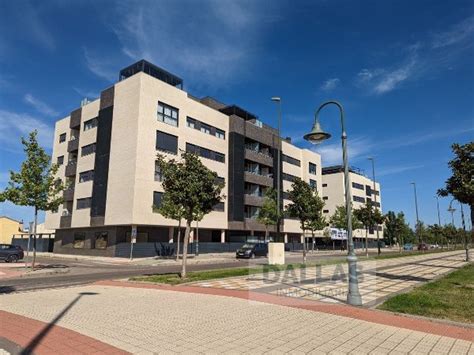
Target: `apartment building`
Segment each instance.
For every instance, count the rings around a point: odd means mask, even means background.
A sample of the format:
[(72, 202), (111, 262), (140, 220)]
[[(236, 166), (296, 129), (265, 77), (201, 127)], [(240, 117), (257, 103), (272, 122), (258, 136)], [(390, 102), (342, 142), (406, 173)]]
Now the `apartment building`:
[[(342, 166), (332, 166), (322, 168), (322, 197), (325, 203), (323, 214), (328, 220), (334, 213), (337, 206), (345, 205), (344, 170)], [(380, 188), (380, 184), (376, 182), (374, 192), (373, 185), (373, 180), (365, 176), (361, 171), (351, 167), (349, 171), (351, 186), (350, 184), (353, 209), (357, 209), (363, 206), (368, 201), (372, 201), (379, 210), (382, 211)], [(361, 241), (365, 239), (365, 230), (361, 229), (355, 229), (352, 234), (356, 241)], [(368, 238), (372, 239), (376, 239), (376, 231), (369, 229)], [(383, 240), (383, 227), (379, 225), (379, 238)]]
[[(137, 231), (137, 243), (148, 243), (152, 249), (156, 243), (169, 243), (176, 240), (178, 222), (162, 216), (152, 209), (152, 205), (159, 205), (163, 194), (160, 171), (156, 164), (157, 152), (176, 159), (181, 151), (190, 151), (201, 157), (201, 161), (225, 182), (224, 198), (199, 224), (199, 243), (233, 243), (263, 237), (265, 228), (256, 219), (266, 187), (277, 187), (276, 173), (279, 147), (281, 151), (281, 183), (283, 205), (288, 202), (284, 199), (293, 179), (298, 176), (322, 190), (321, 158), (318, 154), (292, 145), (289, 139), (281, 140), (275, 129), (264, 124), (253, 114), (235, 105), (226, 105), (211, 97), (197, 98), (184, 91), (182, 79), (148, 62), (142, 60), (120, 71), (119, 82), (101, 92), (100, 98), (84, 104), (56, 123), (53, 150), (53, 161), (60, 165), (58, 173), (68, 185), (64, 193), (64, 202), (57, 213), (46, 213), (47, 228), (56, 229), (55, 252), (101, 255), (117, 255), (116, 250), (120, 245), (130, 243), (132, 231)], [(284, 219), (281, 230), (286, 242), (302, 240), (298, 221)], [(191, 238), (192, 243), (197, 232), (194, 227)]]

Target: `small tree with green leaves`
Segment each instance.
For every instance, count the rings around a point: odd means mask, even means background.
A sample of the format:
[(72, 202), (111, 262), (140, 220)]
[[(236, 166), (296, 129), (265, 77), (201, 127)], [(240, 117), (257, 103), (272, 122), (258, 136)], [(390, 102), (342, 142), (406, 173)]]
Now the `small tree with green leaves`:
[[(348, 227), (347, 226), (347, 218), (346, 207), (342, 205), (341, 206), (337, 206), (335, 211), (333, 215), (330, 217), (329, 222), (330, 226), (334, 228), (343, 229), (347, 231)], [(352, 213), (352, 229), (354, 230), (363, 228), (363, 226), (361, 222), (360, 222), (355, 214), (353, 209), (351, 209)]]
[(22, 163), (20, 172), (16, 173), (10, 170), (10, 180), (5, 190), (0, 193), (0, 201), (2, 202), (7, 200), (17, 205), (34, 207), (34, 213), (33, 252), (32, 269), (34, 270), (36, 259), (36, 246), (37, 222), (38, 211), (57, 211), (59, 207), (63, 202), (63, 198), (60, 195), (64, 188), (62, 180), (56, 177), (58, 167), (55, 163), (51, 165), (51, 158), (37, 142), (37, 131), (35, 130), (29, 134), (29, 139), (20, 138), (26, 155), (26, 160)]
[(356, 218), (361, 222), (365, 229), (366, 236), (365, 239), (365, 243), (366, 255), (368, 256), (368, 230), (374, 228), (378, 222), (382, 221), (382, 216), (378, 209), (375, 209), (373, 204), (369, 199), (365, 205), (354, 211)]
[(164, 194), (160, 206), (153, 206), (153, 210), (159, 213), (164, 217), (178, 221), (178, 225), (175, 255), (175, 260), (177, 261), (179, 257), (180, 250), (181, 228), (181, 223), (184, 216), (184, 210), (181, 206), (174, 204), (170, 197), (170, 194)]
[(411, 233), (411, 230), (405, 221), (405, 218), (403, 212), (396, 213), (390, 210), (384, 217), (385, 229), (384, 237), (388, 239), (390, 245), (394, 241), (398, 244), (399, 248), (399, 252), (401, 253), (403, 245), (406, 240), (407, 233)]
[(199, 158), (196, 155), (189, 152), (182, 152), (180, 162), (174, 159), (166, 160), (164, 156), (158, 154), (157, 161), (162, 173), (163, 179), (164, 198), (183, 210), (183, 218), (186, 223), (185, 235), (183, 245), (183, 252), (181, 278), (186, 278), (186, 267), (189, 239), (192, 222), (200, 219), (204, 216), (212, 211), (214, 206), (220, 202), (223, 197), (221, 194), (224, 184), (218, 181), (218, 175), (203, 165)]
[(324, 226), (322, 219), (322, 210), (324, 203), (318, 196), (316, 188), (311, 186), (307, 183), (299, 178), (296, 178), (292, 184), (291, 189), (288, 193), (288, 197), (291, 202), (290, 204), (286, 206), (286, 211), (289, 216), (299, 219), (301, 228), (303, 233), (303, 262), (306, 263), (306, 252), (305, 231), (318, 226), (320, 221), (323, 228)]
[[(471, 221), (474, 220), (474, 148), (474, 140), (468, 143), (463, 145), (457, 144), (452, 144), (452, 150), (455, 156), (448, 164), (452, 172), (452, 176), (447, 179), (444, 188), (438, 190), (438, 196), (445, 196), (452, 195), (459, 203), (469, 205), (470, 209)], [(466, 236), (464, 240), (466, 255), (466, 260), (469, 261), (469, 254), (468, 239)], [(471, 238), (473, 232), (471, 229)]]
[(264, 200), (263, 204), (258, 213), (257, 220), (261, 223), (265, 225), (265, 241), (269, 240), (268, 239), (268, 227), (271, 225), (276, 225), (278, 222), (278, 218), (277, 195), (276, 190), (272, 188), (267, 188), (265, 192)]

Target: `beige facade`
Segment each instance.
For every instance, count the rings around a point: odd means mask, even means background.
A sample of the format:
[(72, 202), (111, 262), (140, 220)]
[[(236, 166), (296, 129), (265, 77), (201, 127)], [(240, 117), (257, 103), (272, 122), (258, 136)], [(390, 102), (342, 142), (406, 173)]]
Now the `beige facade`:
[(21, 222), (15, 220), (9, 217), (4, 216), (0, 216), (0, 244), (11, 244), (13, 235), (17, 234), (22, 232), (23, 227)]
[[(333, 215), (336, 210), (337, 206), (341, 206), (345, 205), (344, 184), (344, 174), (341, 167), (323, 168), (322, 183), (323, 199), (325, 203), (323, 213), (327, 220)], [(375, 185), (376, 191), (373, 191), (373, 180), (356, 171), (351, 169), (349, 173), (350, 179), (350, 185), (353, 209), (357, 209), (365, 205), (367, 200), (376, 201), (377, 208), (382, 211), (380, 188), (380, 184), (376, 182)], [(353, 230), (353, 236), (356, 238), (365, 238), (365, 230), (361, 229)], [(379, 238), (383, 240), (383, 228), (379, 225)], [(376, 231), (368, 234), (368, 238), (372, 239), (376, 238)]]
[[(247, 210), (256, 211), (261, 205), (263, 196), (249, 196), (243, 187), (251, 183), (260, 190), (276, 184), (276, 151), (279, 141), (274, 129), (260, 123), (248, 113), (237, 107), (225, 105), (209, 98), (197, 99), (176, 86), (143, 72), (137, 72), (103, 91), (100, 98), (84, 105), (56, 123), (53, 150), (53, 161), (60, 163), (59, 174), (69, 187), (64, 193), (65, 201), (57, 213), (46, 212), (46, 226), (50, 229), (57, 229), (56, 239), (61, 240), (60, 246), (69, 245), (84, 233), (90, 242), (81, 243), (94, 249), (94, 238), (101, 233), (115, 234), (115, 243), (130, 241), (131, 226), (138, 226), (139, 234), (148, 234), (147, 241), (172, 241), (178, 222), (168, 219), (153, 211), (152, 205), (163, 189), (155, 170), (156, 153), (177, 159), (180, 151), (196, 149), (200, 152), (202, 162), (225, 181), (223, 205), (205, 216), (199, 227), (209, 231), (209, 241), (229, 241), (229, 235), (238, 229), (241, 234), (256, 235), (265, 229), (252, 216), (248, 216)], [(282, 193), (290, 188), (292, 178), (298, 177), (316, 186), (322, 192), (321, 158), (317, 153), (296, 147), (287, 141), (281, 140), (282, 157)], [(285, 219), (281, 233), (299, 238), (301, 233), (298, 220)], [(261, 136), (269, 151), (269, 155), (249, 151), (247, 146), (252, 139), (258, 141)], [(163, 151), (158, 145), (158, 135), (176, 142), (175, 152)], [(258, 172), (254, 174), (243, 170), (249, 163), (258, 164)], [(178, 117), (165, 117), (157, 111), (163, 108)], [(287, 204), (288, 200), (283, 200), (283, 206)]]

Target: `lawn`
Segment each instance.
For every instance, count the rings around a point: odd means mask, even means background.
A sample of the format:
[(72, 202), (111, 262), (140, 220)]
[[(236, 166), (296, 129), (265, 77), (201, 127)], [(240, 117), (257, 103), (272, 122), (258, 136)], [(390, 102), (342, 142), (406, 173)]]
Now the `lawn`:
[(462, 268), (449, 274), (442, 278), (414, 289), (407, 293), (394, 296), (378, 307), (380, 309), (397, 312), (451, 320), (466, 323), (474, 323), (474, 264), (470, 264)]
[[(168, 284), (175, 285), (186, 283), (231, 277), (250, 275), (274, 271), (288, 271), (298, 269), (305, 267), (313, 267), (321, 265), (325, 265), (338, 264), (346, 262), (346, 257), (339, 257), (341, 258), (324, 259), (314, 262), (309, 262), (305, 264), (300, 263), (288, 264), (279, 266), (265, 265), (256, 267), (252, 267), (221, 269), (205, 271), (187, 272), (187, 279), (181, 279), (178, 273), (174, 273), (150, 275), (135, 277), (131, 278), (132, 281), (137, 281)], [(364, 255), (358, 257), (360, 261), (367, 260), (375, 260), (380, 259), (404, 257), (425, 254), (429, 252), (411, 252), (407, 253), (383, 255), (379, 256), (372, 256), (367, 259)]]

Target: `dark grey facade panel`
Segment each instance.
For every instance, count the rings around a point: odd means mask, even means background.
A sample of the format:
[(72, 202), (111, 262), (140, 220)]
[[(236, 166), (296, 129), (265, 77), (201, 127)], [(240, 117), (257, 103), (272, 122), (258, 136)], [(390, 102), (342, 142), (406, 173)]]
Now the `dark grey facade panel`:
[(111, 138), (113, 115), (113, 106), (110, 106), (99, 111), (97, 131), (97, 136), (95, 158), (94, 178), (93, 185), (91, 207), (91, 217), (105, 216), (107, 193), (107, 188), (109, 167), (110, 151)]
[(228, 188), (228, 221), (244, 221), (244, 171), (245, 149), (245, 138), (243, 135), (236, 132), (229, 132), (229, 170), (228, 177), (229, 175)]
[(73, 129), (79, 127), (81, 123), (82, 109), (82, 107), (71, 112), (70, 119), (70, 128)]
[(100, 110), (107, 108), (108, 108), (114, 105), (114, 86), (111, 87), (101, 92), (100, 99)]

